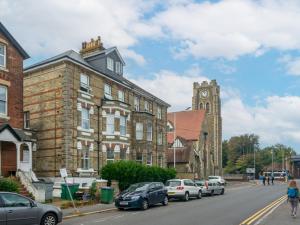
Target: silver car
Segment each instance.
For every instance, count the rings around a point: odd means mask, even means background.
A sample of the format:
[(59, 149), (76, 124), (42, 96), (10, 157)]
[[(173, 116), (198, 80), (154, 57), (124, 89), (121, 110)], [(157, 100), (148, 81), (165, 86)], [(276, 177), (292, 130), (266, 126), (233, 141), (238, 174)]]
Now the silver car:
[(166, 184), (166, 187), (168, 191), (168, 196), (169, 198), (182, 199), (186, 201), (187, 201), (191, 198), (189, 197), (195, 197), (199, 199), (202, 197), (202, 193), (201, 188), (196, 185), (192, 180), (188, 179), (171, 179), (173, 180), (168, 180)]
[(210, 181), (212, 180), (207, 181), (203, 180), (196, 180), (195, 182), (202, 190), (202, 194), (205, 195), (209, 195), (211, 196), (215, 194), (223, 195), (225, 193), (225, 189), (223, 185), (216, 181)]
[(54, 206), (42, 204), (36, 202), (28, 198), (18, 194), (14, 193), (4, 192), (0, 192), (0, 224), (11, 225), (55, 225), (62, 221), (62, 213), (60, 209)]

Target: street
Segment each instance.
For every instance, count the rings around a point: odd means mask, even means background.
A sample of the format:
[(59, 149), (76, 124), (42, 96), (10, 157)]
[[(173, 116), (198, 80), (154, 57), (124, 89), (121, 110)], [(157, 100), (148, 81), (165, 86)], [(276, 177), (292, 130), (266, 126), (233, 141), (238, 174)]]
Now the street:
[(90, 225), (94, 224), (109, 225), (186, 225), (194, 225), (198, 224), (209, 225), (239, 225), (242, 221), (250, 216), (273, 201), (284, 195), (286, 190), (286, 184), (277, 184), (273, 186), (264, 186), (258, 185), (254, 186), (250, 185), (245, 186), (228, 188), (223, 196), (204, 197), (199, 200), (191, 200), (187, 202), (177, 201), (170, 202), (168, 206), (155, 206), (145, 211), (137, 210), (115, 211), (79, 217), (66, 220), (61, 224), (66, 225)]

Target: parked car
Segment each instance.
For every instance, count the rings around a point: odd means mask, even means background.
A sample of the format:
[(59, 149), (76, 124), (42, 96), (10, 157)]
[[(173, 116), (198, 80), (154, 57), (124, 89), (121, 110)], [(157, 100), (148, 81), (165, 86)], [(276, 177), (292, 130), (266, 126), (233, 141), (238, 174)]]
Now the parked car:
[(196, 180), (194, 181), (197, 186), (201, 188), (202, 194), (203, 195), (211, 195), (211, 191), (208, 186), (208, 181), (204, 180)]
[(226, 185), (226, 181), (220, 176), (210, 176), (209, 175), (208, 180), (212, 181), (216, 181), (220, 183), (222, 185)]
[(187, 201), (191, 198), (189, 197), (195, 197), (199, 199), (202, 197), (202, 192), (201, 188), (196, 185), (192, 180), (188, 179), (173, 179), (167, 181), (166, 185), (168, 192), (168, 194), (169, 198), (182, 199), (186, 201)]
[(140, 208), (144, 210), (148, 209), (150, 205), (154, 205), (160, 203), (164, 205), (168, 205), (168, 199), (167, 190), (161, 182), (143, 182), (141, 183), (137, 183), (132, 185), (118, 196), (115, 201), (115, 206), (119, 209)]
[(220, 184), (220, 182), (216, 181), (212, 180), (214, 181), (209, 180), (207, 183), (208, 189), (207, 187), (207, 191), (211, 196), (215, 194), (223, 195), (225, 192), (225, 190), (224, 185)]
[(41, 204), (21, 195), (14, 193), (4, 192), (0, 192), (0, 224), (10, 224), (15, 225), (13, 224), (32, 225), (55, 225), (62, 221), (62, 211), (58, 208), (51, 205)]

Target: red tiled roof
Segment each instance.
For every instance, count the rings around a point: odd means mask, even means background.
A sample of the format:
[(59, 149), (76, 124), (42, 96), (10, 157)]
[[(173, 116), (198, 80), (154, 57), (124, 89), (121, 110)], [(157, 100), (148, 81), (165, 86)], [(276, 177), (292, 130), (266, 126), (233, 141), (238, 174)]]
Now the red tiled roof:
[[(184, 111), (168, 113), (167, 118), (170, 123), (175, 127), (175, 133), (176, 137), (179, 136), (187, 140), (199, 140), (202, 124), (204, 122), (205, 116), (205, 110), (192, 110), (190, 111)], [(174, 139), (174, 132), (172, 131), (168, 133), (167, 137), (168, 143), (173, 143)], [(176, 119), (175, 124), (174, 123), (174, 118)]]

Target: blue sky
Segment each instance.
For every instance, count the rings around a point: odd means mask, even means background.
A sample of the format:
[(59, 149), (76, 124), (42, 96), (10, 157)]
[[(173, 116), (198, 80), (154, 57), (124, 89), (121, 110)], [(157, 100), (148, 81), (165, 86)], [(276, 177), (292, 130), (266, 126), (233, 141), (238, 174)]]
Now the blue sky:
[(170, 111), (184, 109), (191, 105), (192, 91), (192, 83), (215, 78), (222, 88), (223, 138), (245, 133), (254, 133), (260, 135), (262, 146), (280, 143), (293, 147), (300, 153), (300, 90), (300, 28), (298, 22), (300, 18), (300, 2), (295, 0), (246, 0), (194, 1), (190, 0), (148, 1), (134, 0), (122, 1), (118, 0), (104, 1), (90, 0), (74, 1), (45, 0), (37, 2), (32, 0), (16, 1), (0, 0), (1, 11), (0, 19), (32, 57), (24, 63), (28, 65), (70, 49), (79, 50), (81, 42), (100, 35), (105, 46), (117, 46), (126, 61), (125, 76), (171, 104)]

